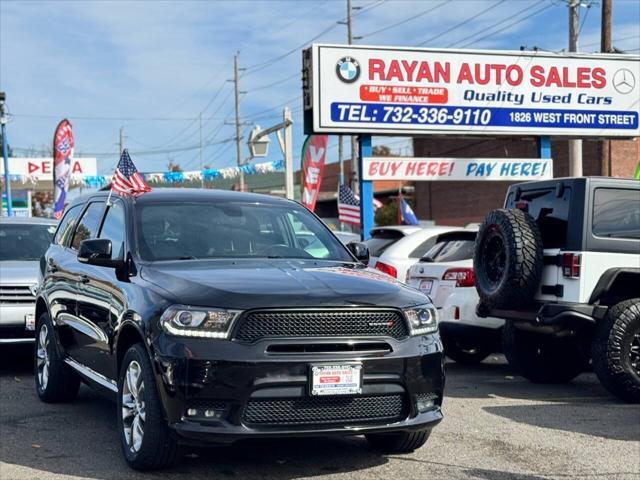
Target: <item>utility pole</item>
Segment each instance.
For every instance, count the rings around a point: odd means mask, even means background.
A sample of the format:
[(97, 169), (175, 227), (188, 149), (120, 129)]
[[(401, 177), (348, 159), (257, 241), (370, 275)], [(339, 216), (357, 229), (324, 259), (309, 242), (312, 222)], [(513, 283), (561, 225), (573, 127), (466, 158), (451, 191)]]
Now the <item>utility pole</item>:
[[(8, 159), (8, 143), (6, 129), (7, 118), (6, 113), (6, 96), (5, 92), (0, 92), (0, 123), (2, 139), (2, 151), (4, 171), (4, 181), (7, 205), (7, 216), (9, 217), (13, 216), (12, 201), (9, 166)], [(0, 207), (2, 203), (0, 198)], [(0, 208), (0, 214), (3, 210)]]
[[(612, 0), (602, 0), (601, 25), (601, 52), (605, 53), (609, 53), (613, 51), (612, 40)], [(604, 140), (600, 142), (600, 164), (601, 175), (608, 176), (612, 175), (611, 142), (610, 140)]]
[(200, 163), (201, 179), (201, 188), (204, 188), (204, 177), (202, 173), (203, 168), (202, 147), (203, 147), (202, 140), (202, 112), (200, 112), (198, 117), (199, 121), (199, 159)]
[(293, 134), (292, 126), (291, 111), (289, 107), (285, 107), (283, 112), (284, 136), (284, 152), (285, 174), (285, 195), (287, 199), (294, 199), (294, 181), (293, 162), (292, 139), (292, 132)]
[[(356, 194), (359, 194), (359, 167), (357, 159), (357, 141), (356, 137), (352, 135), (350, 138), (351, 150), (351, 161), (352, 171), (354, 172), (353, 179), (353, 189)], [(352, 45), (354, 40), (352, 26), (352, 13), (353, 9), (352, 4), (352, 0), (347, 0), (347, 36), (348, 44)]]
[(119, 134), (119, 150), (121, 156), (124, 150), (124, 128), (122, 127), (120, 127)]
[[(239, 97), (240, 93), (239, 88), (239, 69), (238, 65), (239, 57), (239, 51), (234, 57), (234, 84), (235, 106), (235, 115), (236, 145), (237, 163), (238, 167), (241, 167), (243, 162), (241, 148), (240, 127), (241, 123), (240, 118), (240, 114)], [(240, 168), (239, 177), (239, 181), (240, 191), (245, 191), (244, 172)]]
[[(581, 0), (568, 0), (569, 16), (569, 52), (577, 52), (578, 45), (579, 25), (579, 11)], [(569, 150), (569, 175), (573, 177), (579, 177), (583, 175), (582, 164), (582, 139), (570, 139), (568, 144)]]

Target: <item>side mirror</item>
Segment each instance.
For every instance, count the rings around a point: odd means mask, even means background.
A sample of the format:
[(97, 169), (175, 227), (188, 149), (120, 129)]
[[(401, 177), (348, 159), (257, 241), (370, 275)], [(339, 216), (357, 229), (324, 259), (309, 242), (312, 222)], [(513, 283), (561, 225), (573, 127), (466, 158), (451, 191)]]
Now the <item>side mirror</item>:
[(77, 256), (78, 262), (99, 266), (114, 268), (119, 268), (124, 265), (124, 261), (119, 259), (112, 259), (112, 244), (111, 240), (105, 239), (89, 239), (81, 242)]
[(346, 246), (349, 251), (355, 256), (357, 260), (364, 264), (368, 264), (370, 256), (368, 247), (365, 243), (359, 242), (349, 242)]

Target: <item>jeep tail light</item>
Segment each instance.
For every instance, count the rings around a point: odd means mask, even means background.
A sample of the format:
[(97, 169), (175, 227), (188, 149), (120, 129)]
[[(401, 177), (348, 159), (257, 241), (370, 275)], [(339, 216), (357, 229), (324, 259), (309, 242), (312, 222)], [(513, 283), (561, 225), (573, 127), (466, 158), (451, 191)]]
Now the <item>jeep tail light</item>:
[(454, 268), (452, 269), (448, 269), (444, 274), (442, 278), (444, 280), (456, 281), (456, 287), (470, 287), (475, 286), (475, 276), (473, 268)]
[(580, 278), (580, 273), (581, 255), (579, 254), (568, 253), (564, 253), (562, 259), (562, 268), (563, 276), (567, 278)]
[(397, 278), (397, 269), (394, 267), (390, 265), (378, 261), (375, 266), (375, 268), (382, 272), (387, 274), (395, 278)]

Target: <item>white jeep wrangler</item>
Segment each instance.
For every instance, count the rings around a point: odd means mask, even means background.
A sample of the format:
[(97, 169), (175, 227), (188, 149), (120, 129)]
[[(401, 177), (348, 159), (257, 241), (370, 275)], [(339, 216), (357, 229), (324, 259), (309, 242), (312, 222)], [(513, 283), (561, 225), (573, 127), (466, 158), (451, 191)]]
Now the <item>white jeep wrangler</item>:
[(590, 177), (581, 177), (517, 184), (509, 188), (504, 209), (495, 210), (487, 215), (477, 236), (474, 259), (476, 286), (480, 299), (478, 315), (505, 318), (503, 348), (508, 361), (517, 372), (534, 382), (567, 382), (587, 369), (590, 363), (601, 382), (610, 392), (629, 402), (640, 403), (640, 182), (636, 180)]

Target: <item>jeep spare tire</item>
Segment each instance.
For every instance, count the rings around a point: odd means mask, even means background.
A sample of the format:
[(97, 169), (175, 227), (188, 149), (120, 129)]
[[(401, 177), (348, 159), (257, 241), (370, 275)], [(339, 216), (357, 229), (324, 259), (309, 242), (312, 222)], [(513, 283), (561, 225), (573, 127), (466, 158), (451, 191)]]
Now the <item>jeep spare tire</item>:
[(526, 212), (514, 209), (498, 209), (489, 213), (480, 228), (475, 243), (474, 265), (476, 280), (476, 288), (482, 303), (495, 308), (519, 308), (531, 302), (540, 283), (543, 266), (543, 249), (540, 231), (534, 219)]

